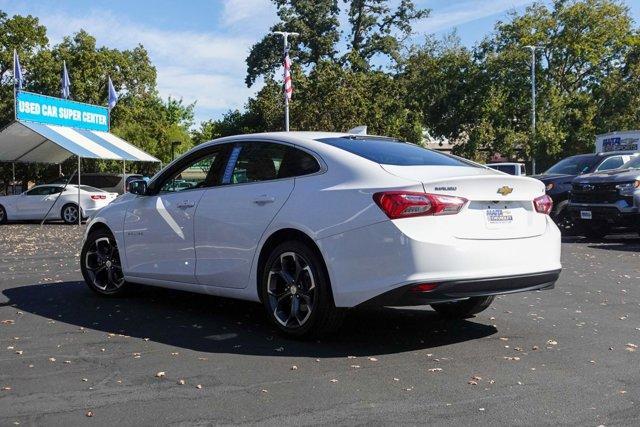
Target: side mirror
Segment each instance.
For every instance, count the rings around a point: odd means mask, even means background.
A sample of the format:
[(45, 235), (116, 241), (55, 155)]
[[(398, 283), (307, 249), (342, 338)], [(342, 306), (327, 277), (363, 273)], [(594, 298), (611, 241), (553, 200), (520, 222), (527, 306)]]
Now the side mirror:
[(128, 192), (138, 195), (145, 195), (147, 192), (147, 182), (144, 180), (134, 180), (129, 183), (128, 188)]

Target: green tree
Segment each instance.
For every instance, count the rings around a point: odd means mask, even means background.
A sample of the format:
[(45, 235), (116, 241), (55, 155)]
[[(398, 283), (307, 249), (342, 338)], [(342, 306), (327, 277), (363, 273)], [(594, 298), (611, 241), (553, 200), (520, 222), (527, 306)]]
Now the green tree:
[[(338, 16), (339, 9), (337, 0), (273, 0), (277, 8), (277, 12), (280, 22), (271, 27), (271, 31), (287, 31), (300, 33), (291, 39), (290, 57), (297, 63), (306, 66), (317, 64), (321, 59), (334, 59), (336, 54), (336, 44), (340, 37)], [(259, 76), (272, 75), (275, 69), (282, 64), (282, 43), (281, 36), (268, 34), (251, 48), (247, 61), (247, 73), (246, 82), (247, 86), (251, 86)]]
[(385, 0), (343, 0), (348, 6), (349, 22), (351, 26), (348, 39), (348, 52), (345, 56), (345, 60), (349, 63), (354, 70), (367, 70), (371, 65), (372, 58), (377, 55), (383, 55), (397, 63), (401, 63), (401, 50), (407, 38), (411, 35), (413, 22), (427, 17), (430, 11), (426, 9), (417, 9), (412, 0), (401, 0), (397, 8), (393, 11)]
[[(485, 39), (474, 49), (475, 59), (480, 69), (474, 86), (482, 101), (474, 103), (473, 114), (476, 118), (469, 121), (465, 127), (469, 136), (468, 143), (458, 149), (467, 155), (482, 150), (487, 153), (496, 151), (530, 158), (534, 156), (542, 163), (549, 163), (563, 156), (592, 151), (596, 133), (605, 131), (599, 118), (604, 113), (603, 106), (608, 106), (607, 118), (623, 113), (623, 106), (630, 107), (628, 101), (620, 101), (620, 94), (613, 93), (612, 88), (631, 77), (626, 62), (631, 54), (634, 34), (628, 8), (623, 3), (613, 0), (587, 0), (577, 1), (555, 0), (550, 8), (538, 3), (528, 7), (522, 15), (513, 14), (508, 22), (498, 22), (492, 36)], [(529, 70), (531, 57), (526, 45), (540, 46), (537, 61), (537, 128), (535, 141), (531, 139), (530, 92)], [(610, 98), (605, 102), (601, 97), (606, 94)]]

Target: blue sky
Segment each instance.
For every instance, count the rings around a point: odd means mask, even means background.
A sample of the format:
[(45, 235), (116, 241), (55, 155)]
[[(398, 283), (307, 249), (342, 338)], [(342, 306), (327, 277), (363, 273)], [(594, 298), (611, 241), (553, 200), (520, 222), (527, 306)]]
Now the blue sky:
[[(173, 1), (165, 0), (143, 1), (119, 0), (60, 0), (56, 1), (34, 0), (0, 0), (0, 9), (10, 14), (31, 14), (38, 17), (48, 28), (48, 34), (52, 45), (82, 28), (94, 35), (100, 45), (125, 49), (143, 43), (158, 71), (158, 87), (161, 95), (181, 98), (187, 102), (197, 101), (196, 121), (219, 117), (229, 109), (242, 108), (246, 101), (259, 87), (259, 83), (250, 89), (244, 85), (246, 66), (244, 61), (251, 45), (261, 38), (276, 20), (275, 9), (270, 0), (205, 0)], [(507, 19), (509, 11), (521, 12), (534, 1), (526, 0), (414, 0), (417, 5), (433, 10), (429, 18), (415, 25), (417, 41), (424, 34), (434, 33), (441, 36), (455, 30), (465, 45), (471, 46), (491, 32), (496, 21)], [(627, 0), (636, 22), (640, 21), (640, 0)]]

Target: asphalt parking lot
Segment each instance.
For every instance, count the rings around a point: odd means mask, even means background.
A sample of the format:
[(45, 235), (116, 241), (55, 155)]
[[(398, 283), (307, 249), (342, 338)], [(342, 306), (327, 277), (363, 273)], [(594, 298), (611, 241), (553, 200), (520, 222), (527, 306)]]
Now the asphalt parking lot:
[(586, 425), (636, 425), (640, 416), (640, 257), (640, 239), (633, 236), (610, 238), (600, 244), (577, 239), (563, 243), (564, 271), (555, 290), (506, 296), (497, 300), (490, 309), (467, 321), (444, 321), (428, 309), (389, 309), (354, 311), (334, 339), (299, 343), (281, 338), (267, 325), (260, 305), (146, 287), (127, 299), (102, 299), (91, 293), (82, 282), (77, 260), (81, 231), (76, 226), (21, 224), (0, 227), (0, 424), (68, 425), (81, 423), (134, 425), (165, 424), (339, 424), (392, 423), (541, 425), (562, 423)]

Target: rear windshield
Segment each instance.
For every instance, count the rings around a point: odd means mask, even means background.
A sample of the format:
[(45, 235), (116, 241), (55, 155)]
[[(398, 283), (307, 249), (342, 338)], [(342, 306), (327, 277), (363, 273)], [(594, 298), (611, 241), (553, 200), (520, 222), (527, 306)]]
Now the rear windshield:
[(442, 153), (426, 149), (414, 144), (389, 139), (375, 138), (336, 137), (334, 138), (322, 138), (317, 141), (331, 145), (380, 164), (404, 166), (417, 166), (421, 165), (438, 166), (457, 166), (480, 167), (472, 163), (459, 158)]

